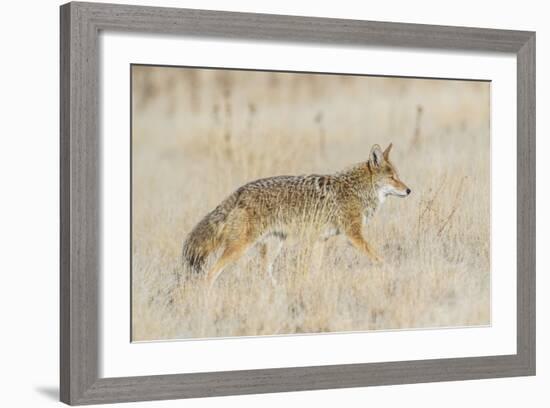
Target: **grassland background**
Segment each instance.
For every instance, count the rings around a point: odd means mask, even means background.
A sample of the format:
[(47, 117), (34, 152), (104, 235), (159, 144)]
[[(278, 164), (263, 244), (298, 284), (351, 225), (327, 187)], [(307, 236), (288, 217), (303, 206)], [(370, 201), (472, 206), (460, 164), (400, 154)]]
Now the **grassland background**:
[[(135, 341), (199, 337), (261, 335), (484, 325), (490, 324), (490, 85), (482, 82), (236, 71), (134, 66), (132, 78), (132, 190), (132, 336)], [(275, 286), (261, 268), (255, 248), (224, 272), (207, 297), (197, 282), (179, 288), (177, 303), (166, 304), (180, 268), (181, 247), (187, 233), (208, 212), (240, 185), (257, 178), (285, 174), (331, 173), (366, 159), (373, 143), (384, 146), (393, 141), (392, 157), (404, 182), (414, 191), (405, 199), (389, 197), (363, 233), (386, 262), (373, 266), (367, 258), (349, 246), (343, 236), (328, 241), (320, 266), (312, 262), (308, 247), (294, 241), (285, 246), (274, 266)]]

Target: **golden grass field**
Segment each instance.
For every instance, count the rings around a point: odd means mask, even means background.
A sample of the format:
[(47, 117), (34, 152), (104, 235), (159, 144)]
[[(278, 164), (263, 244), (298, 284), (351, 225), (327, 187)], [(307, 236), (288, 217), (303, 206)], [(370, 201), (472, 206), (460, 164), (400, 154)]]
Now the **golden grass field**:
[[(490, 324), (490, 84), (482, 82), (215, 70), (133, 66), (132, 85), (132, 340), (137, 341), (171, 339), (468, 326)], [(407, 198), (389, 197), (363, 232), (385, 262), (376, 266), (339, 236), (327, 242), (322, 260), (316, 262), (307, 242), (288, 242), (274, 264), (275, 286), (261, 267), (255, 248), (224, 271), (208, 295), (199, 281), (191, 281), (179, 287), (176, 301), (169, 304), (177, 273), (181, 273), (181, 252), (184, 239), (197, 222), (239, 186), (256, 178), (286, 174), (331, 173), (367, 159), (371, 146), (377, 142), (384, 148), (393, 141), (392, 159), (402, 179), (414, 192)]]

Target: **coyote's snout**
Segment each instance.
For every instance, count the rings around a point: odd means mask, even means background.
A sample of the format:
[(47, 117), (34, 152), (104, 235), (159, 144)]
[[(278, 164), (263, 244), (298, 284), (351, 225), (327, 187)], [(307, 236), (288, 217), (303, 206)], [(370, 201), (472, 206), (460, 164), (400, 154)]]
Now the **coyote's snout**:
[[(183, 261), (193, 272), (202, 273), (208, 256), (221, 249), (221, 255), (206, 273), (207, 282), (212, 285), (225, 267), (242, 256), (253, 244), (258, 244), (267, 271), (271, 276), (271, 266), (287, 237), (301, 234), (304, 230), (313, 231), (319, 241), (344, 233), (353, 246), (376, 262), (382, 261), (363, 236), (362, 228), (389, 195), (405, 197), (412, 191), (400, 180), (397, 170), (389, 158), (392, 143), (383, 152), (378, 144), (372, 147), (368, 160), (336, 174), (326, 175), (278, 176), (253, 181), (239, 188), (202, 219), (189, 234), (183, 246)], [(278, 244), (269, 250), (265, 240), (273, 237)]]

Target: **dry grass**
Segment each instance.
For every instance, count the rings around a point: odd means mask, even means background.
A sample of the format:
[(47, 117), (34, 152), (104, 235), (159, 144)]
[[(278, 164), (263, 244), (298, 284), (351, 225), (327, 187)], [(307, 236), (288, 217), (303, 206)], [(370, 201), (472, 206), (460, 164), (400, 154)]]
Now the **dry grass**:
[[(133, 67), (133, 291), (132, 318), (133, 340), (147, 340), (223, 336), (238, 336), (481, 325), (490, 324), (490, 208), (489, 85), (484, 83), (449, 81), (139, 67)], [(180, 267), (181, 246), (186, 235), (204, 215), (237, 187), (254, 179), (273, 175), (333, 172), (366, 159), (372, 143), (394, 143), (393, 160), (413, 194), (406, 199), (389, 198), (363, 233), (386, 261), (377, 267), (347, 244), (345, 237), (336, 237), (326, 245), (322, 262), (311, 263), (317, 257), (310, 245), (294, 241), (286, 245), (274, 266), (275, 286), (260, 266), (256, 249), (225, 270), (208, 297), (197, 282), (182, 286), (176, 305), (167, 305), (167, 294)]]

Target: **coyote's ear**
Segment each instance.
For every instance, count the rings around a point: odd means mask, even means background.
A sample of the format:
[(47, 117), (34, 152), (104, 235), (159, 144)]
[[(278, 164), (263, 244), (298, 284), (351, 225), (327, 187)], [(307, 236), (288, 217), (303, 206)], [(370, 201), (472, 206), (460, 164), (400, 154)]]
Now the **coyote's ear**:
[(389, 159), (389, 155), (393, 145), (391, 142), (385, 150), (383, 154), (384, 158), (387, 160)]
[(375, 167), (380, 167), (382, 164), (384, 160), (384, 155), (379, 145), (378, 146), (377, 144), (372, 147), (369, 158), (371, 164)]

